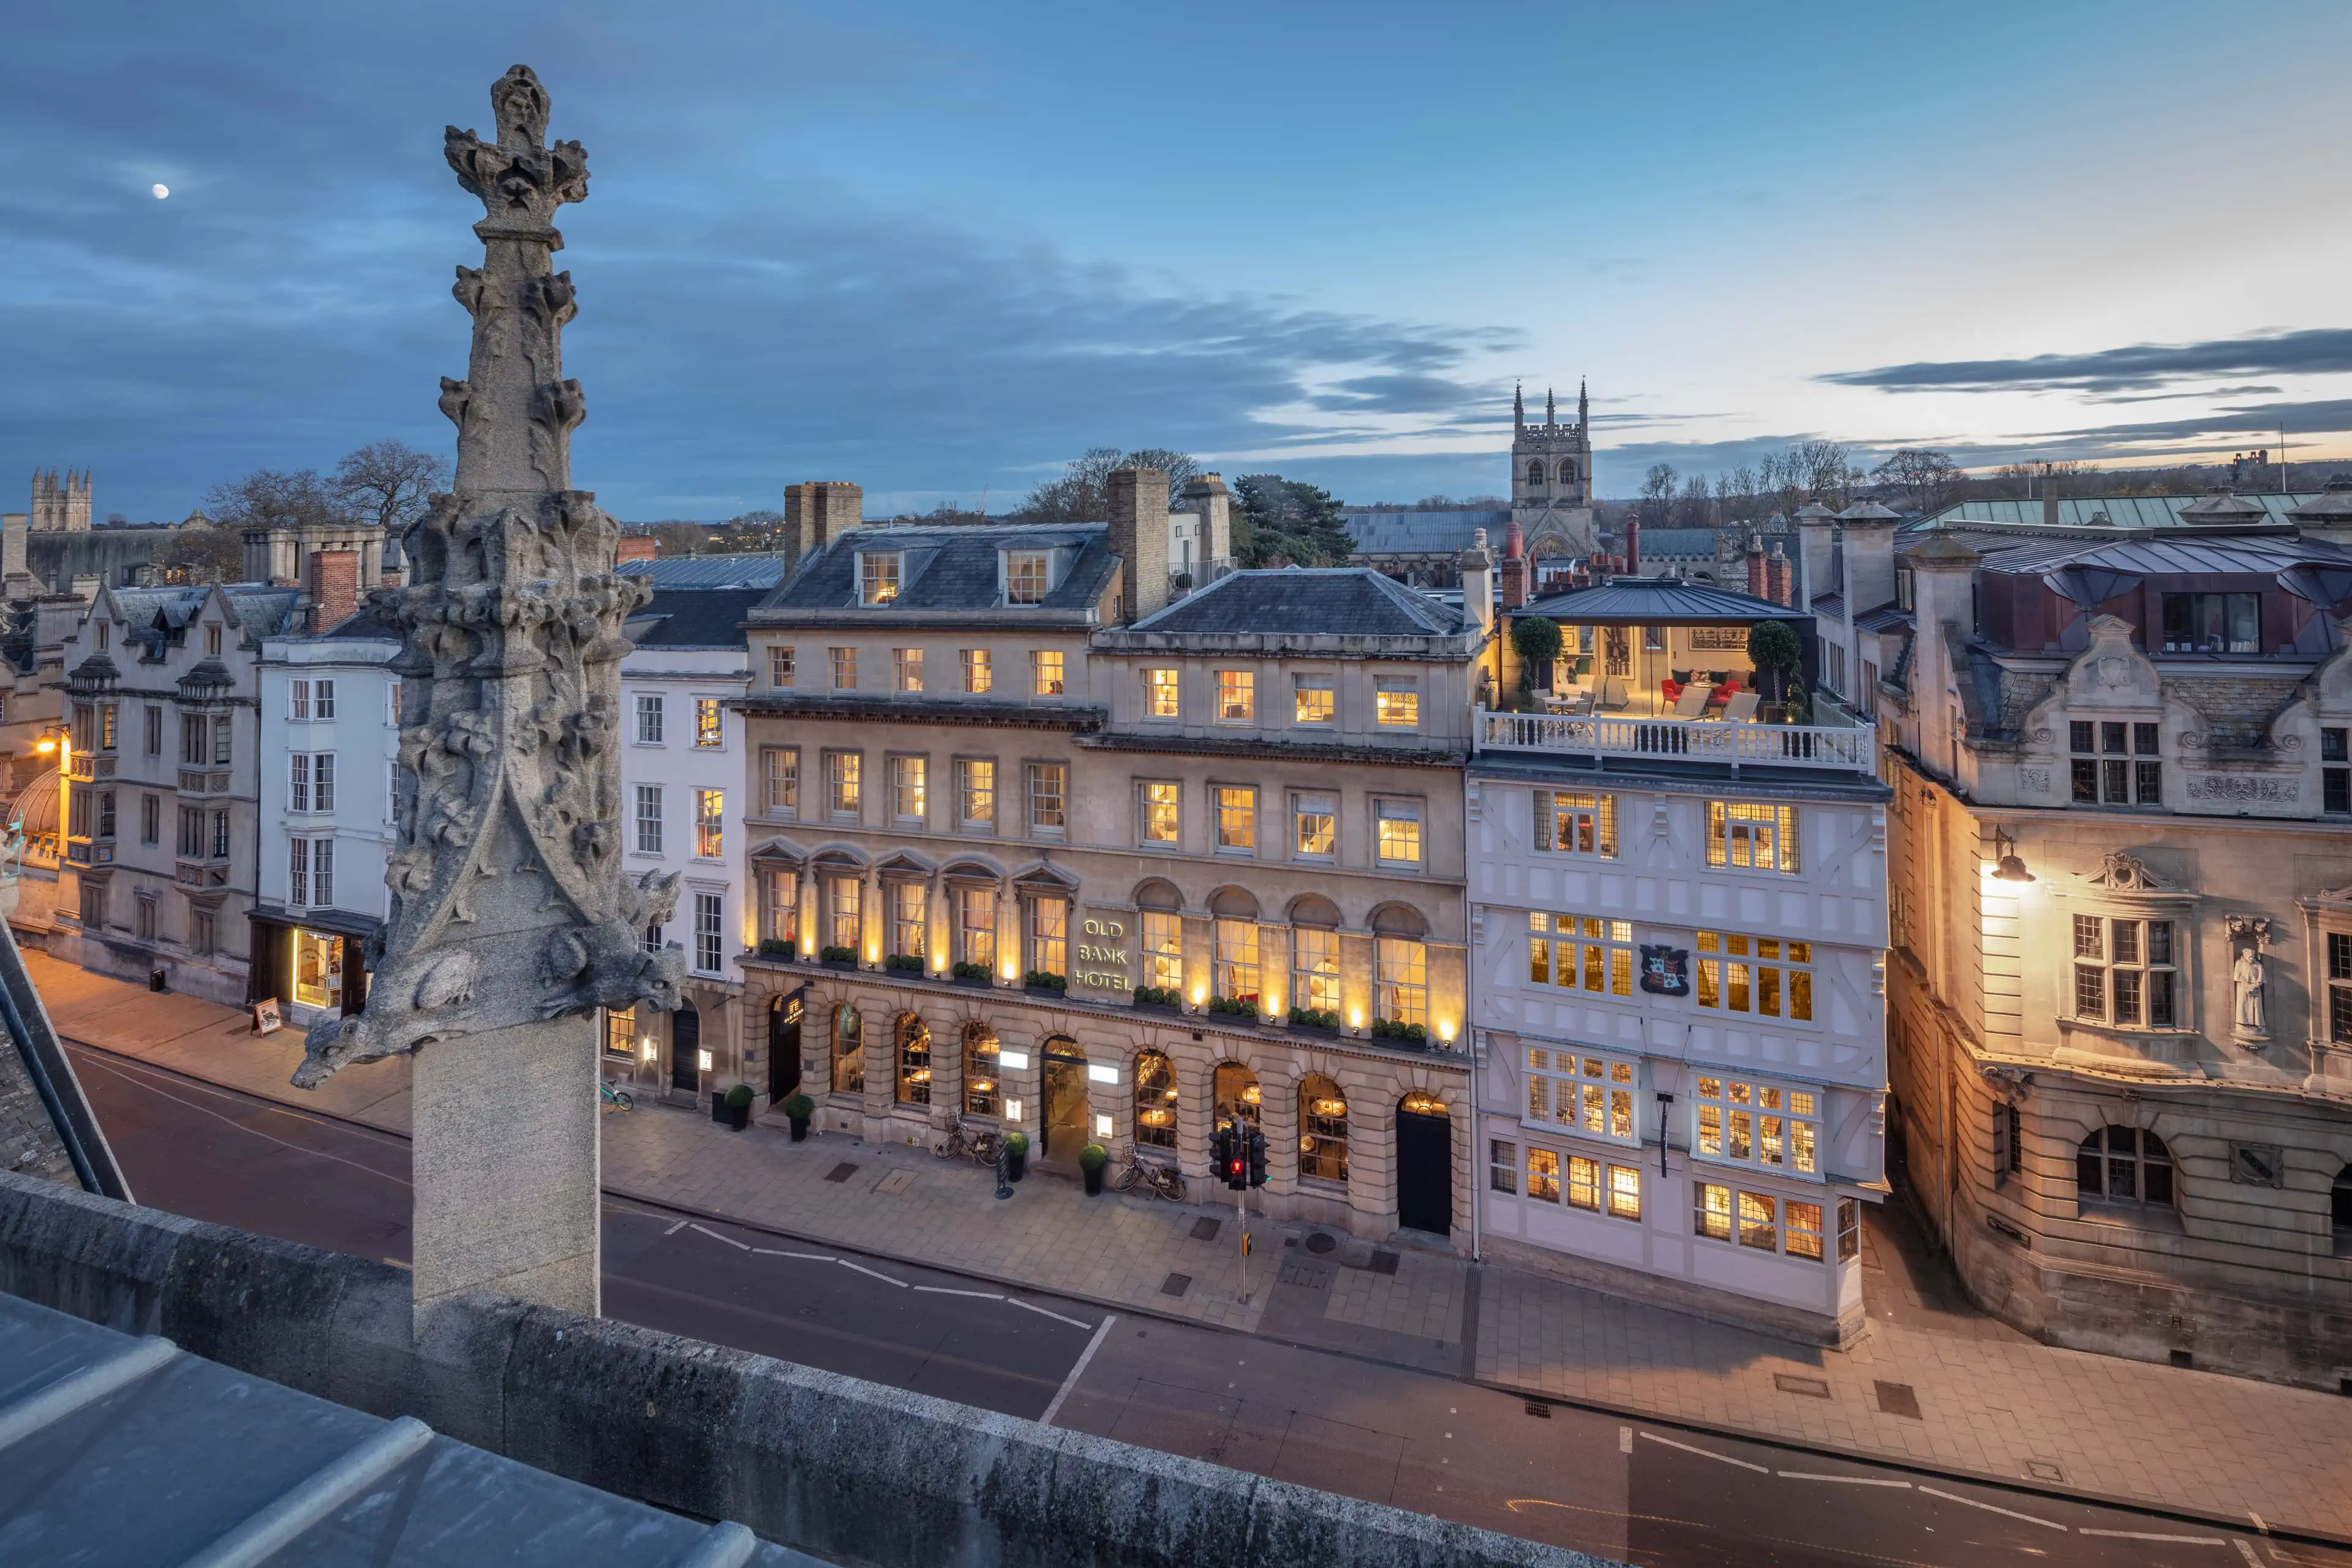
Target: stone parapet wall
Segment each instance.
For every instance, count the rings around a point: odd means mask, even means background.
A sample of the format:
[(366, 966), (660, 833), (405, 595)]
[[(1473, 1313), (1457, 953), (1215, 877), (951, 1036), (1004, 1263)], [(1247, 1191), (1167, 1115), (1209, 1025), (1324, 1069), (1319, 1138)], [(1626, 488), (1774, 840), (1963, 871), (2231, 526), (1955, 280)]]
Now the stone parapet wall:
[(1531, 1565), (1612, 1568), (1600, 1559), (642, 1329), (477, 1293), (451, 1300), (412, 1341), (408, 1279), (397, 1269), (0, 1173), (0, 1289), (130, 1333), (161, 1333), (195, 1354), (381, 1416), (415, 1415), (449, 1436), (550, 1471), (689, 1515), (740, 1521), (762, 1536), (827, 1558), (871, 1564), (1119, 1565), (1347, 1563), (1358, 1568)]

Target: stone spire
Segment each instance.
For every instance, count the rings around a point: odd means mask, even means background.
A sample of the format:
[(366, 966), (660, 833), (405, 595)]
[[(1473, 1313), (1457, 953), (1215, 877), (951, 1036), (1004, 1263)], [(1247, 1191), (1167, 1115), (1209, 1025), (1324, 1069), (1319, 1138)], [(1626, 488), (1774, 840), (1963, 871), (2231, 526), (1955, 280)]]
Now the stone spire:
[(1580, 431), (1589, 428), (1589, 403), (1585, 380), (1580, 376), (1578, 409), (1578, 425)]
[(1546, 403), (1546, 426), (1557, 426), (1556, 401), (1552, 389), (1548, 386)]
[(445, 153), (462, 187), (484, 203), (482, 266), (457, 268), (456, 297), (473, 319), (468, 378), (443, 381), (439, 405), (457, 426), (457, 485), (406, 531), (410, 581), (377, 601), (404, 631), (400, 798), (388, 875), (392, 897), (363, 1013), (315, 1025), (294, 1083), (310, 1089), (347, 1063), (415, 1051), (417, 1301), (482, 1284), (535, 1300), (595, 1311), (596, 1008), (674, 1007), (683, 967), (679, 951), (644, 952), (643, 932), (670, 918), (678, 879), (625, 878), (619, 858), (618, 660), (630, 647), (621, 628), (648, 590), (614, 572), (617, 523), (569, 485), (568, 437), (585, 412), (579, 383), (562, 377), (559, 332), (576, 312), (571, 275), (551, 271), (557, 208), (585, 198), (588, 170), (578, 142), (544, 143), (550, 100), (533, 72), (516, 65), (491, 88), (497, 141), (448, 128)]
[(1523, 394), (1523, 384), (1515, 383), (1514, 404), (1514, 412), (1515, 430), (1523, 430), (1525, 426), (1525, 414)]

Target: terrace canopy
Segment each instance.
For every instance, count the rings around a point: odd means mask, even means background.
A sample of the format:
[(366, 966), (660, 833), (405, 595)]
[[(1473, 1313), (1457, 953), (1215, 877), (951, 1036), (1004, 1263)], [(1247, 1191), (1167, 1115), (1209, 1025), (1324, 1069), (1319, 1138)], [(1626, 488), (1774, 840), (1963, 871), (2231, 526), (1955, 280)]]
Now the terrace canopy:
[(1539, 598), (1511, 613), (1514, 617), (1540, 616), (1560, 626), (1564, 640), (1563, 663), (1577, 685), (1600, 686), (1612, 678), (1622, 679), (1640, 710), (1664, 706), (1665, 682), (1739, 680), (1743, 689), (1754, 689), (1755, 675), (1747, 652), (1748, 631), (1759, 621), (1782, 620), (1796, 634), (1801, 652), (1801, 678), (1810, 685), (1819, 675), (1813, 617), (1809, 611), (1711, 584), (1664, 577), (1620, 577), (1610, 582)]

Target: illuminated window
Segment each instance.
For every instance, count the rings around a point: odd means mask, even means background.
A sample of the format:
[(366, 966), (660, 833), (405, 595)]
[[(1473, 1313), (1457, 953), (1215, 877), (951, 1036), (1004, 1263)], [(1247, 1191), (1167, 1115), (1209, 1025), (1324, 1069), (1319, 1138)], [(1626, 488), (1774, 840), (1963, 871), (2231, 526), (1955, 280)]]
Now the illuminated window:
[(959, 814), (960, 824), (968, 828), (987, 829), (994, 823), (996, 786), (994, 761), (988, 759), (961, 759), (957, 762)]
[(1179, 837), (1180, 785), (1174, 783), (1146, 783), (1139, 785), (1139, 819), (1142, 842), (1148, 845), (1175, 846)]
[(1260, 994), (1260, 961), (1259, 929), (1255, 921), (1221, 918), (1214, 921), (1213, 994), (1227, 1001), (1256, 1004)]
[(1732, 1192), (1728, 1186), (1710, 1184), (1694, 1184), (1694, 1234), (1704, 1238), (1725, 1241), (1730, 1240)]
[(1296, 852), (1299, 857), (1328, 859), (1334, 856), (1336, 846), (1336, 807), (1330, 796), (1302, 796), (1296, 797), (1294, 807)]
[(897, 647), (892, 650), (895, 689), (900, 692), (919, 693), (924, 689), (923, 664), (923, 650), (919, 647)]
[(861, 941), (862, 924), (862, 881), (855, 876), (835, 876), (826, 879), (826, 907), (828, 946), (847, 951), (848, 955), (855, 957)]
[(2158, 1030), (2179, 1027), (2177, 1006), (2179, 978), (2173, 921), (2116, 919), (2079, 913), (2072, 917), (2074, 1017)]
[(1142, 964), (1141, 984), (1181, 993), (1183, 978), (1181, 918), (1174, 910), (1140, 910), (1139, 920)]
[(722, 710), (719, 699), (697, 697), (694, 700), (694, 744), (697, 748), (710, 749), (722, 747), (724, 739)]
[(1059, 650), (1034, 650), (1031, 655), (1033, 676), (1033, 695), (1039, 697), (1058, 697), (1065, 694), (1065, 655)]
[(1786, 1255), (1819, 1261), (1822, 1256), (1822, 1209), (1821, 1205), (1792, 1200), (1782, 1200), (1781, 1207), (1783, 1215), (1782, 1250)]
[(762, 752), (764, 788), (764, 809), (768, 815), (788, 816), (797, 815), (800, 752), (795, 748), (765, 748)]
[(1066, 973), (1068, 904), (1061, 899), (1036, 897), (1029, 900), (1029, 970), (1059, 975)]
[(1171, 1058), (1159, 1052), (1144, 1051), (1137, 1057), (1135, 1069), (1135, 1141), (1139, 1145), (1173, 1150), (1177, 1145), (1178, 1080)]
[(1393, 866), (1419, 866), (1421, 859), (1422, 828), (1420, 805), (1409, 802), (1381, 801), (1374, 804), (1375, 835), (1378, 858), (1382, 864)]
[(1174, 719), (1180, 717), (1180, 691), (1181, 671), (1173, 668), (1150, 668), (1143, 671), (1146, 717), (1159, 719)]
[(1770, 1252), (1777, 1250), (1777, 1223), (1778, 1205), (1775, 1197), (1741, 1191), (1738, 1195), (1738, 1239), (1740, 1246)]
[(1255, 790), (1248, 787), (1218, 787), (1215, 792), (1217, 817), (1217, 847), (1225, 850), (1249, 851), (1255, 847)]
[(699, 789), (695, 792), (696, 806), (696, 856), (699, 858), (715, 860), (723, 858), (723, 790)]
[(1508, 1141), (1491, 1140), (1489, 1145), (1490, 1186), (1493, 1191), (1514, 1194), (1518, 1191), (1517, 1146)]
[(1526, 1196), (1534, 1201), (1556, 1204), (1560, 1200), (1559, 1155), (1554, 1151), (1530, 1148), (1527, 1154)]
[(825, 753), (828, 811), (836, 816), (856, 817), (862, 808), (862, 754), (855, 752), (835, 752)]
[(1632, 996), (1635, 970), (1633, 925), (1631, 921), (1594, 917), (1548, 914), (1539, 911), (1529, 913), (1529, 977), (1531, 984), (1547, 984), (1599, 994)]
[(996, 894), (994, 889), (966, 887), (956, 889), (958, 961), (993, 973), (996, 952)]
[(1717, 802), (1707, 802), (1707, 864), (1711, 867), (1775, 870), (1786, 875), (1799, 871), (1797, 817), (1794, 806)]
[(901, 756), (890, 759), (893, 816), (900, 821), (920, 823), (925, 819), (927, 811), (927, 758)]
[(799, 874), (793, 869), (771, 868), (761, 874), (762, 907), (761, 931), (762, 939), (798, 943), (797, 921), (799, 891)]
[(698, 892), (694, 896), (695, 969), (699, 973), (715, 974), (720, 973), (723, 965), (723, 900), (720, 894)]
[(1807, 1089), (1794, 1089), (1765, 1082), (1705, 1076), (1698, 1078), (1692, 1112), (1695, 1152), (1708, 1160), (1810, 1175), (1818, 1175), (1819, 1092)]
[(1216, 672), (1217, 700), (1216, 718), (1219, 723), (1249, 723), (1255, 721), (1255, 672), (1246, 670), (1221, 670)]
[(1349, 1131), (1346, 1102), (1338, 1084), (1328, 1077), (1310, 1074), (1302, 1079), (1299, 1091), (1299, 1173), (1304, 1177), (1340, 1183), (1346, 1182), (1349, 1174)]
[(636, 1053), (635, 1045), (636, 1026), (635, 1008), (607, 1009), (605, 1015), (604, 1046), (607, 1056), (634, 1062)]
[(1638, 1221), (1641, 1216), (1641, 1174), (1638, 1169), (1611, 1164), (1608, 1168), (1607, 1211), (1612, 1217)]
[(1639, 1147), (1641, 1140), (1637, 1110), (1635, 1065), (1631, 1061), (1580, 1050), (1545, 1047), (1527, 1047), (1528, 1120)]
[(1043, 603), (1049, 590), (1050, 555), (1044, 552), (1008, 552), (1006, 557), (1006, 603), (1015, 605), (1035, 605)]
[(1535, 844), (1538, 849), (1614, 858), (1617, 853), (1616, 804), (1614, 795), (1560, 792), (1533, 792)]
[(795, 648), (790, 645), (772, 645), (769, 648), (771, 686), (779, 689), (791, 689), (795, 683)]
[(835, 1093), (858, 1094), (864, 1092), (865, 1070), (861, 1018), (855, 1005), (844, 1005), (835, 1009), (832, 1068), (832, 1088)]
[(990, 650), (982, 648), (968, 648), (960, 650), (963, 689), (966, 694), (987, 694), (992, 690), (992, 658)]
[(993, 1118), (1002, 1113), (1002, 1086), (999, 1079), (1000, 1047), (996, 1034), (985, 1024), (976, 1019), (965, 1025), (963, 1035), (963, 1080), (964, 1111), (968, 1115)]
[(1295, 722), (1303, 725), (1330, 725), (1336, 721), (1336, 703), (1333, 678), (1326, 675), (1299, 675), (1293, 678)]
[(1427, 1025), (1426, 954), (1423, 942), (1408, 938), (1382, 936), (1375, 938), (1374, 1017), (1397, 1025)]
[(1338, 935), (1333, 930), (1301, 926), (1292, 930), (1293, 971), (1292, 1001), (1294, 1006), (1337, 1014), (1340, 1005), (1340, 979)]
[(1066, 828), (1066, 809), (1067, 770), (1066, 764), (1051, 763), (1033, 763), (1026, 765), (1028, 784), (1030, 826), (1033, 831), (1055, 836), (1062, 834)]
[(1412, 678), (1383, 678), (1376, 679), (1376, 711), (1378, 721), (1382, 727), (1416, 727), (1419, 721), (1418, 681)]
[(855, 690), (858, 682), (858, 668), (857, 653), (855, 647), (833, 647), (828, 648), (833, 689), (840, 690)]
[(927, 889), (921, 883), (893, 882), (888, 889), (890, 917), (890, 955), (922, 959), (927, 955), (928, 909)]
[(869, 606), (887, 605), (895, 602), (899, 594), (901, 556), (896, 552), (860, 552), (859, 560), (860, 603)]
[(1698, 1005), (1767, 1017), (1785, 1017), (1793, 1021), (1811, 1021), (1812, 1015), (1812, 981), (1810, 942), (1703, 931), (1696, 932), (1697, 967), (1696, 996)]

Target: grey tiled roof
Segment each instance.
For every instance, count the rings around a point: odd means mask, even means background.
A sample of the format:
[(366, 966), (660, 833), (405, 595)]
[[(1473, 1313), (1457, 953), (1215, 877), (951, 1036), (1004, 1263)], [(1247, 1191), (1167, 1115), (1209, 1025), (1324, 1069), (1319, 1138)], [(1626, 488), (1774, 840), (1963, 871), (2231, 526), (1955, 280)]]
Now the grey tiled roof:
[(1786, 606), (1729, 589), (1680, 579), (1623, 576), (1608, 583), (1556, 595), (1529, 603), (1521, 613), (1569, 624), (1619, 623), (1650, 625), (1714, 624), (1769, 619), (1811, 622), (1811, 610)]
[[(860, 616), (961, 615), (1003, 608), (998, 556), (1006, 549), (1071, 549), (1076, 552), (1061, 580), (1037, 606), (1022, 606), (1013, 613), (1030, 616), (1059, 611), (1086, 612), (1102, 597), (1119, 564), (1109, 545), (1106, 523), (1057, 525), (887, 526), (854, 529), (807, 563), (759, 605), (762, 614), (853, 613)], [(898, 600), (886, 609), (869, 610), (857, 605), (856, 558), (860, 551), (896, 550), (905, 553)]]
[(1376, 637), (1456, 636), (1471, 626), (1459, 607), (1436, 601), (1366, 567), (1241, 571), (1234, 573), (1134, 625), (1133, 632), (1188, 634), (1338, 634)]
[(1507, 510), (1349, 510), (1344, 522), (1357, 552), (1367, 555), (1454, 553), (1470, 547), (1475, 530), (1486, 529), (1491, 546), (1499, 550), (1512, 513)]
[(780, 552), (744, 552), (625, 562), (617, 567), (618, 574), (648, 578), (656, 591), (703, 589), (773, 589), (782, 579), (790, 563)]
[(657, 591), (648, 604), (628, 618), (625, 634), (641, 648), (743, 648), (749, 644), (743, 624), (747, 616), (767, 595), (758, 587), (734, 587), (726, 589)]

